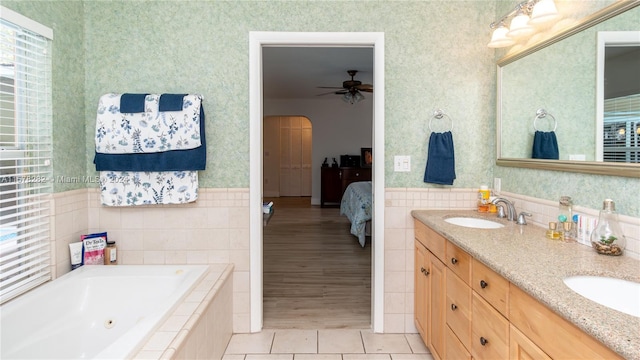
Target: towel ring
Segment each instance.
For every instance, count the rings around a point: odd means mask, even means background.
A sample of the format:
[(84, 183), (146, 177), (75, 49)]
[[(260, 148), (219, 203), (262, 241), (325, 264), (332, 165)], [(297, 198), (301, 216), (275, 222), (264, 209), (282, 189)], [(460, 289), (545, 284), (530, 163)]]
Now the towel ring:
[(453, 129), (453, 122), (451, 118), (442, 110), (440, 109), (436, 109), (433, 114), (432, 118), (429, 121), (429, 130), (433, 133), (432, 124), (433, 119), (441, 120), (444, 116), (445, 117), (450, 120), (450, 129), (447, 131), (452, 131)]
[(541, 131), (537, 128), (536, 124), (536, 120), (544, 118), (548, 116), (552, 118), (554, 122), (554, 126), (552, 131), (555, 131), (557, 127), (557, 121), (553, 115), (549, 113), (548, 113), (545, 109), (541, 108), (536, 111), (536, 115), (533, 122), (533, 126), (535, 131)]

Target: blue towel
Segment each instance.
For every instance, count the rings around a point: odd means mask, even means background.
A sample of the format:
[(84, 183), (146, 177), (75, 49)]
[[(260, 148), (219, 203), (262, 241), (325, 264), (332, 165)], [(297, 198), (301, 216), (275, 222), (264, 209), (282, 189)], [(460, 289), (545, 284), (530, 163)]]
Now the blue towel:
[(168, 111), (182, 111), (183, 107), (183, 99), (186, 94), (161, 94), (159, 100), (159, 112)]
[(145, 102), (147, 94), (134, 94), (126, 93), (121, 95), (120, 102), (120, 113), (140, 113), (145, 111)]
[(534, 135), (532, 154), (532, 159), (550, 159), (559, 160), (559, 153), (556, 135), (554, 131), (546, 132), (536, 131)]
[(454, 145), (451, 131), (440, 133), (431, 133), (429, 141), (426, 167), (424, 177), (424, 182), (445, 185), (452, 185), (455, 178), (455, 166)]
[(206, 147), (204, 123), (205, 119), (203, 105), (200, 106), (200, 126), (201, 146), (193, 149), (168, 151), (164, 152), (148, 153), (116, 154), (95, 153), (94, 162), (97, 171), (138, 171), (142, 172), (149, 171), (157, 172), (166, 171), (199, 170), (204, 170), (206, 165)]

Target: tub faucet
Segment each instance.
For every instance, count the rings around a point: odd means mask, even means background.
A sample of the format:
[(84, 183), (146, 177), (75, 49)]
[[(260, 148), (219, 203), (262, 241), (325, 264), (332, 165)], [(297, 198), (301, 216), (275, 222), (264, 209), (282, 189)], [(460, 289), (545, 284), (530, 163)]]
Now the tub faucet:
[(503, 203), (506, 207), (506, 216), (507, 220), (511, 221), (515, 221), (517, 216), (517, 213), (514, 206), (512, 202), (505, 198), (497, 198), (492, 201), (492, 204), (497, 205), (499, 204), (497, 203)]

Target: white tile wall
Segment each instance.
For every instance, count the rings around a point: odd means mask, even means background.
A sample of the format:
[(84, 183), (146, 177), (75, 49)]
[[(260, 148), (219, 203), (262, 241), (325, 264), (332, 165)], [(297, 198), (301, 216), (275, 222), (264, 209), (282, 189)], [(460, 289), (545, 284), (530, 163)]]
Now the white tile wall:
[[(120, 264), (160, 264), (183, 263), (206, 264), (234, 263), (233, 284), (233, 324), (235, 333), (250, 332), (249, 224), (248, 203), (249, 189), (200, 189), (198, 202), (186, 205), (136, 208), (112, 208), (99, 205), (99, 192), (93, 188), (55, 194), (52, 227), (53, 272), (58, 276), (70, 271), (68, 243), (78, 241), (82, 233), (106, 231), (117, 244)], [(416, 333), (413, 321), (413, 222), (411, 211), (415, 209), (475, 209), (476, 189), (446, 189), (386, 188), (385, 195), (385, 287), (384, 331), (390, 333)], [(514, 201), (517, 209), (534, 213), (528, 223), (544, 227), (556, 216), (557, 203), (504, 192), (500, 194)], [(640, 259), (640, 218), (619, 216), (627, 241), (625, 255)], [(576, 207), (576, 212), (597, 217), (599, 210)]]

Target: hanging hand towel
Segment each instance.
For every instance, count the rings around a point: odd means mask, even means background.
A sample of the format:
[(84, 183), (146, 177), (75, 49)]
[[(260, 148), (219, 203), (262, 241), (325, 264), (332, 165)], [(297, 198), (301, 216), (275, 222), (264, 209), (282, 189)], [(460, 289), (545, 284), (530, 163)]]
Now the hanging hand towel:
[(133, 94), (125, 93), (120, 97), (119, 108), (121, 113), (126, 113), (130, 114), (137, 113), (141, 113), (145, 112), (145, 106), (146, 98), (147, 94)]
[(451, 131), (440, 133), (431, 133), (429, 141), (426, 168), (424, 178), (424, 182), (445, 185), (452, 185), (455, 178), (455, 166), (454, 145)]
[(553, 131), (548, 132), (536, 131), (534, 135), (532, 154), (532, 158), (537, 159), (550, 159), (559, 160), (559, 153), (556, 135)]
[(149, 153), (113, 154), (95, 153), (94, 162), (97, 171), (167, 171), (190, 170), (204, 170), (206, 165), (206, 140), (204, 126), (205, 122), (205, 118), (203, 106), (199, 105), (199, 119), (198, 123), (200, 136), (200, 146), (193, 149), (179, 150)]
[[(153, 153), (175, 150), (193, 149), (201, 146), (201, 137), (203, 133), (200, 131), (202, 98), (199, 94), (147, 94), (106, 94), (100, 97), (97, 114), (95, 136), (96, 152), (113, 154)], [(140, 102), (142, 112), (122, 111), (125, 103)], [(160, 107), (168, 110), (163, 112)]]
[(161, 94), (159, 101), (159, 111), (163, 112), (170, 111), (182, 111), (184, 103), (184, 97), (188, 94)]
[(198, 197), (198, 171), (157, 172), (132, 172), (102, 171), (99, 178), (101, 191), (101, 204), (109, 206), (131, 206), (165, 204), (182, 204), (196, 201)]

